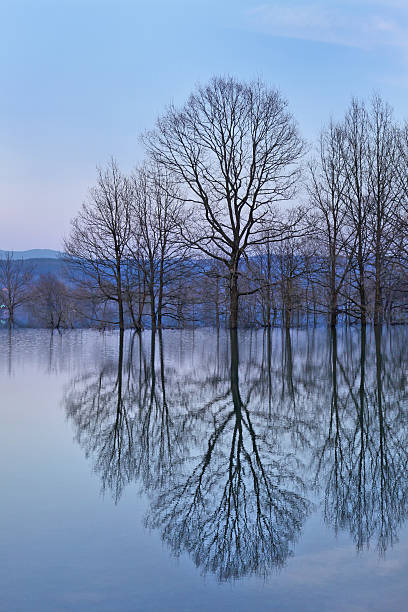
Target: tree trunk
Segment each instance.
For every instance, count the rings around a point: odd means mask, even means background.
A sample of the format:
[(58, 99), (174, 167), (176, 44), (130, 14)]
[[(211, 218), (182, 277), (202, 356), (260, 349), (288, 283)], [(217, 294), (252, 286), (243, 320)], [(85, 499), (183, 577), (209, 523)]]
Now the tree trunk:
[(219, 284), (219, 278), (217, 275), (216, 279), (215, 296), (215, 319), (217, 334), (219, 334), (220, 326), (220, 314), (219, 301), (220, 297)]
[(238, 325), (238, 304), (239, 300), (238, 287), (238, 275), (237, 268), (234, 264), (234, 266), (230, 268), (230, 329), (237, 329)]
[(159, 279), (158, 303), (157, 310), (157, 325), (159, 330), (163, 329), (162, 328), (162, 314), (163, 300), (164, 278), (164, 255), (161, 256)]
[(361, 233), (362, 229), (362, 225), (360, 222), (359, 233), (358, 258), (358, 266), (359, 278), (358, 282), (359, 286), (360, 304), (361, 322), (362, 325), (366, 325), (367, 319), (366, 304), (365, 281), (365, 273), (363, 257), (362, 242), (362, 238)]
[(124, 315), (123, 300), (122, 285), (121, 270), (121, 266), (120, 262), (116, 262), (116, 271), (117, 293), (118, 306), (119, 316), (119, 327), (120, 331), (124, 331), (125, 326), (124, 325)]
[(376, 246), (375, 263), (375, 292), (374, 315), (374, 325), (381, 325), (382, 321), (382, 302), (381, 279), (381, 259), (380, 246), (378, 242)]
[(241, 400), (239, 390), (239, 360), (238, 339), (238, 335), (237, 328), (230, 327), (230, 339), (231, 361), (231, 367), (230, 371), (231, 381), (231, 389), (235, 410), (240, 409), (241, 405)]
[(150, 301), (151, 321), (151, 327), (152, 333), (156, 333), (155, 332), (157, 328), (156, 316), (155, 303), (154, 289), (151, 285), (150, 290)]
[(337, 304), (337, 295), (333, 295), (332, 297), (330, 315), (330, 327), (335, 328), (337, 324), (338, 313)]
[(13, 327), (14, 325), (14, 309), (11, 305), (8, 310), (9, 310), (9, 319), (8, 324), (9, 328)]
[(330, 290), (331, 297), (330, 304), (330, 325), (332, 328), (337, 326), (337, 312), (338, 308), (337, 303), (336, 278), (336, 260), (334, 248), (332, 248), (330, 258), (331, 256), (331, 267)]
[(155, 275), (154, 262), (153, 258), (151, 254), (149, 254), (149, 277), (148, 281), (149, 291), (150, 304), (151, 322), (151, 326), (152, 334), (156, 333), (157, 325), (156, 311), (155, 294)]

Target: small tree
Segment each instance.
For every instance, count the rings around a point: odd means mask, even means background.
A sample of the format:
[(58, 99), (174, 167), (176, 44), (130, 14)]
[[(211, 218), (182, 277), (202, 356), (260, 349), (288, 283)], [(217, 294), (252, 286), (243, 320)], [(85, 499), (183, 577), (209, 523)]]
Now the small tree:
[(13, 253), (8, 252), (5, 259), (0, 259), (0, 300), (5, 307), (8, 313), (9, 327), (13, 326), (15, 321), (15, 314), (17, 309), (29, 302), (31, 295), (31, 289), (34, 273), (34, 269), (31, 263), (14, 259)]
[(33, 293), (34, 301), (34, 311), (37, 321), (42, 325), (51, 329), (57, 329), (71, 327), (73, 326), (73, 305), (71, 297), (64, 283), (51, 274), (41, 275)]

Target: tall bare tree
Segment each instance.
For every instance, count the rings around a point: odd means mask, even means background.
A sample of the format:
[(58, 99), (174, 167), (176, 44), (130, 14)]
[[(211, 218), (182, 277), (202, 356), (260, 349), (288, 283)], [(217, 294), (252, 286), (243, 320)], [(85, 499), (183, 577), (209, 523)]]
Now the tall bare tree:
[(339, 304), (339, 297), (346, 278), (353, 261), (355, 250), (355, 233), (353, 225), (349, 223), (347, 202), (348, 184), (346, 169), (346, 161), (344, 155), (344, 144), (345, 134), (343, 126), (331, 122), (328, 127), (322, 131), (320, 138), (317, 159), (309, 165), (310, 173), (309, 196), (314, 207), (317, 212), (317, 231), (321, 248), (321, 269), (320, 282), (327, 291), (327, 296), (330, 326), (334, 327), (337, 323)]
[(124, 283), (125, 269), (128, 264), (128, 248), (131, 232), (131, 222), (130, 207), (132, 199), (132, 188), (130, 180), (122, 174), (113, 158), (105, 169), (98, 169), (97, 184), (90, 192), (88, 201), (84, 203), (80, 212), (72, 222), (71, 233), (64, 243), (70, 266), (77, 269), (76, 282), (99, 294), (102, 301), (114, 302), (118, 309), (118, 323), (121, 330), (125, 328), (124, 305)]
[(183, 265), (186, 247), (180, 244), (180, 235), (183, 225), (182, 203), (179, 199), (176, 187), (166, 171), (159, 167), (153, 165), (140, 168), (133, 176), (133, 183), (134, 195), (132, 207), (132, 234), (131, 249), (133, 258), (138, 260), (143, 272), (149, 298), (152, 330), (161, 329), (164, 315), (174, 316), (170, 308), (172, 286), (183, 270)]
[(408, 281), (407, 277), (408, 267), (408, 121), (399, 130), (398, 138), (399, 158), (399, 163), (397, 167), (397, 175), (402, 195), (399, 208), (397, 212), (396, 225), (396, 231), (394, 232), (393, 253), (393, 258), (395, 266), (397, 270), (397, 289), (396, 293), (399, 294), (399, 301), (405, 302), (404, 297), (408, 288)]
[(393, 119), (392, 108), (377, 95), (372, 100), (369, 117), (370, 137), (368, 141), (368, 162), (370, 198), (373, 202), (372, 213), (372, 249), (374, 264), (374, 280), (375, 286), (374, 309), (374, 324), (381, 324), (383, 316), (383, 295), (385, 266), (390, 258), (390, 254), (394, 238), (395, 225), (403, 195), (398, 175), (398, 170), (401, 160), (399, 142), (399, 131)]
[(166, 113), (158, 119), (156, 129), (145, 136), (146, 147), (156, 162), (171, 172), (184, 188), (184, 199), (189, 212), (189, 223), (182, 233), (186, 242), (204, 255), (222, 262), (228, 270), (230, 302), (230, 328), (236, 328), (238, 323), (239, 282), (239, 261), (248, 254), (253, 246), (265, 240), (265, 228), (276, 238), (281, 238), (286, 229), (277, 221), (275, 203), (291, 199), (299, 174), (297, 163), (303, 152), (303, 142), (285, 101), (278, 91), (269, 89), (260, 82), (246, 84), (231, 78), (215, 78), (211, 80), (207, 86), (198, 88), (180, 110), (171, 105)]
[(396, 221), (399, 215), (403, 194), (400, 181), (401, 151), (399, 144), (400, 132), (393, 119), (392, 109), (378, 96), (374, 96), (369, 105), (354, 99), (346, 115), (343, 127), (344, 132), (343, 153), (347, 182), (346, 197), (349, 222), (355, 233), (355, 276), (358, 299), (354, 302), (361, 314), (361, 322), (365, 325), (369, 312), (369, 297), (370, 284), (374, 295), (372, 306), (374, 324), (381, 323), (383, 312), (383, 290), (385, 283), (384, 277), (386, 264), (390, 260), (395, 237)]
[(347, 207), (350, 223), (355, 231), (356, 239), (355, 275), (354, 275), (358, 298), (349, 292), (348, 297), (354, 304), (354, 311), (359, 313), (360, 319), (363, 326), (367, 321), (367, 310), (368, 306), (367, 289), (367, 263), (369, 259), (368, 238), (368, 228), (371, 202), (368, 196), (368, 175), (367, 158), (368, 136), (368, 115), (365, 105), (353, 99), (344, 121), (344, 152), (345, 168), (347, 179)]

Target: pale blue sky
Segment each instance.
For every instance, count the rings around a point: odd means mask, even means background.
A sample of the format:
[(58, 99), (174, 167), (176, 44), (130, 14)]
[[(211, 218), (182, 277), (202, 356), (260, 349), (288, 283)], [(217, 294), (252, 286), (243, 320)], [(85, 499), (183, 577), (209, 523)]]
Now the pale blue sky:
[(150, 127), (168, 102), (182, 103), (197, 82), (204, 82), (214, 74), (229, 74), (244, 79), (261, 78), (279, 89), (288, 100), (304, 136), (312, 142), (329, 117), (342, 115), (352, 95), (368, 96), (374, 91), (381, 93), (394, 107), (398, 117), (408, 117), (408, 0), (273, 1), (251, 0), (161, 0), (146, 2), (139, 0), (0, 0), (0, 249), (60, 248), (62, 238), (69, 230), (69, 221), (75, 215), (95, 177), (95, 165), (104, 163), (112, 154), (127, 171), (140, 160), (143, 154), (138, 138), (140, 133)]

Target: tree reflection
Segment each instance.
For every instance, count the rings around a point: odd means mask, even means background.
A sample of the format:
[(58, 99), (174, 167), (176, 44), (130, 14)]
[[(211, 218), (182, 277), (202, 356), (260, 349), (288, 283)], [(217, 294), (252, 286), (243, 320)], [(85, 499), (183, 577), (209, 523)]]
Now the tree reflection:
[(373, 539), (380, 554), (384, 554), (397, 538), (398, 530), (407, 517), (408, 482), (407, 478), (408, 456), (408, 423), (404, 408), (408, 395), (408, 387), (400, 382), (406, 377), (399, 369), (402, 365), (400, 353), (389, 350), (385, 361), (382, 350), (382, 334), (379, 326), (374, 332), (375, 352), (367, 357), (367, 329), (362, 326), (360, 336), (360, 352), (358, 364), (351, 360), (347, 363), (343, 363), (352, 352), (353, 346), (347, 345), (347, 356), (342, 359), (338, 352), (336, 330), (331, 335), (331, 364), (332, 368), (330, 417), (327, 436), (317, 455), (317, 476), (325, 490), (325, 520), (336, 528), (349, 530), (359, 551), (368, 546)]
[(160, 529), (165, 540), (176, 554), (186, 550), (203, 570), (215, 573), (221, 581), (254, 573), (265, 574), (273, 568), (281, 567), (291, 552), (293, 543), (301, 528), (308, 510), (308, 502), (300, 493), (303, 484), (299, 475), (299, 465), (293, 456), (282, 449), (272, 424), (266, 421), (265, 416), (250, 409), (253, 386), (249, 386), (243, 399), (240, 393), (237, 331), (231, 330), (231, 360), (229, 388), (223, 393), (215, 395), (205, 406), (190, 414), (188, 418), (196, 420), (196, 425), (202, 433), (206, 431), (204, 452), (198, 447), (173, 475), (159, 493), (153, 491), (151, 513), (147, 521), (149, 525)]
[[(168, 402), (167, 396), (162, 333), (160, 329), (158, 333), (159, 353), (159, 362), (158, 373), (156, 369), (156, 334), (151, 334), (149, 368), (143, 367), (143, 380), (139, 378), (138, 385), (134, 377), (130, 396), (130, 400), (136, 410), (134, 414), (134, 424), (137, 443), (135, 448), (136, 466), (135, 478), (140, 477), (145, 487), (161, 487), (173, 469), (181, 460), (188, 440), (183, 431), (179, 431), (177, 426), (178, 408), (172, 401)], [(145, 365), (146, 357), (142, 357)], [(139, 393), (143, 389), (142, 397)], [(141, 368), (139, 364), (139, 373)]]
[(65, 394), (66, 412), (75, 425), (76, 437), (101, 479), (103, 491), (110, 490), (117, 503), (126, 485), (138, 482), (150, 499), (146, 525), (160, 531), (163, 539), (176, 555), (187, 552), (204, 572), (214, 573), (222, 581), (253, 574), (265, 575), (286, 563), (311, 506), (309, 495), (323, 492), (324, 518), (336, 530), (349, 531), (359, 551), (374, 541), (381, 554), (397, 539), (398, 532), (407, 515), (408, 422), (405, 409), (408, 393), (406, 370), (408, 348), (403, 338), (391, 332), (370, 334), (363, 327), (360, 334), (345, 328), (338, 336), (335, 329), (329, 336), (314, 330), (310, 333), (291, 332), (238, 335), (235, 329), (227, 341), (219, 335), (213, 348), (207, 335), (205, 344), (177, 333), (120, 337), (118, 358), (106, 358), (100, 370), (74, 379)]
[(91, 455), (94, 459), (94, 470), (100, 474), (103, 490), (110, 489), (116, 502), (119, 498), (125, 485), (132, 481), (134, 472), (134, 445), (133, 422), (128, 413), (128, 408), (123, 384), (124, 339), (122, 331), (120, 336), (117, 362), (107, 361), (98, 374), (91, 373), (83, 375), (73, 381), (65, 398), (65, 404), (67, 415), (74, 422), (77, 442), (84, 448), (87, 457)]
[(302, 494), (303, 487), (301, 462), (283, 445), (281, 421), (276, 424), (259, 399), (259, 371), (246, 377), (242, 395), (239, 379), (238, 340), (236, 330), (230, 337), (230, 366), (215, 364), (215, 369), (196, 370), (195, 375), (181, 376), (176, 368), (165, 368), (163, 341), (159, 334), (159, 355), (157, 367), (155, 335), (151, 339), (150, 352), (146, 358), (140, 339), (138, 361), (131, 349), (125, 361), (122, 337), (116, 369), (113, 363), (105, 364), (98, 376), (85, 376), (73, 382), (65, 397), (67, 413), (75, 424), (78, 441), (93, 458), (95, 470), (101, 475), (103, 489), (110, 488), (117, 502), (125, 485), (139, 478), (151, 501), (147, 524), (158, 529), (175, 554), (187, 551), (202, 570), (215, 573), (221, 581), (253, 573), (265, 574), (273, 568), (281, 567), (292, 552), (293, 544), (307, 515), (309, 504)]

